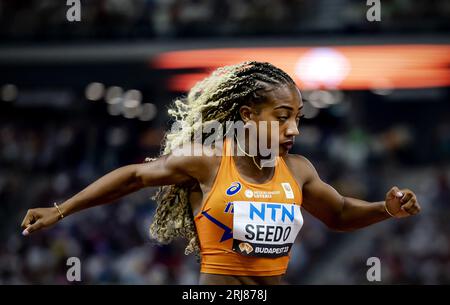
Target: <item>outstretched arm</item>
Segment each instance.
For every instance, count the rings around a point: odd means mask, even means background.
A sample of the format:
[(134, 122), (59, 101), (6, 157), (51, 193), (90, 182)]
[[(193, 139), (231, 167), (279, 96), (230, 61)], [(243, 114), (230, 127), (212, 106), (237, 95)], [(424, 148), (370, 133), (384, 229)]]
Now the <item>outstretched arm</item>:
[(303, 193), (304, 199), (303, 206), (306, 210), (319, 219), (332, 229), (340, 231), (350, 231), (370, 225), (392, 217), (404, 217), (414, 215), (420, 212), (420, 206), (414, 193), (407, 189), (400, 190), (395, 186), (387, 193), (384, 201), (376, 202), (368, 202), (363, 200), (342, 196), (332, 187), (321, 180), (313, 166), (307, 159), (303, 158), (304, 172), (307, 176), (306, 180), (303, 186)]
[(59, 212), (57, 207), (29, 209), (22, 223), (23, 235), (27, 235), (35, 231), (49, 226), (55, 223), (60, 219), (78, 211), (91, 207), (112, 202), (124, 196), (147, 186), (153, 186), (177, 184), (183, 183), (198, 179), (197, 174), (202, 167), (202, 157), (195, 157), (166, 155), (148, 163), (128, 165), (117, 169), (107, 174), (94, 182), (59, 206)]

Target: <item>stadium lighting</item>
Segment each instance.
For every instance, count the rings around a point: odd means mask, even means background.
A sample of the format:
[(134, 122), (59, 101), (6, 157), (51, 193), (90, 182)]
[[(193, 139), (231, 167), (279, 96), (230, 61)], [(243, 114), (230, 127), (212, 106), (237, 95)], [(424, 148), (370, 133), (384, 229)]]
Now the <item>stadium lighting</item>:
[(95, 101), (100, 100), (103, 96), (105, 91), (105, 87), (102, 83), (96, 82), (92, 82), (94, 83), (91, 83), (86, 87), (85, 92), (86, 99), (93, 101)]
[(125, 108), (134, 109), (132, 108), (137, 108), (140, 104), (141, 103), (137, 100), (133, 99), (125, 99), (123, 104)]
[(322, 87), (329, 88), (338, 86), (347, 76), (350, 71), (350, 63), (344, 55), (338, 51), (330, 48), (313, 48), (299, 59), (296, 65), (295, 72), (297, 77), (307, 86), (311, 88), (317, 88)]
[(105, 97), (107, 103), (111, 104), (112, 102), (113, 104), (113, 100), (117, 98), (122, 97), (123, 93), (123, 89), (121, 87), (117, 86), (112, 86), (107, 89)]
[(133, 89), (132, 89), (125, 92), (123, 97), (125, 101), (129, 100), (133, 100), (138, 102), (139, 103), (141, 102), (142, 98), (142, 94), (139, 90)]
[(305, 118), (307, 119), (311, 119), (317, 116), (320, 110), (309, 103), (310, 102), (305, 101), (302, 113), (303, 112)]
[(139, 119), (142, 121), (149, 121), (155, 118), (157, 113), (157, 109), (155, 105), (151, 103), (144, 103), (146, 104), (142, 104), (141, 109), (142, 111), (140, 115), (139, 114)]
[(1, 87), (1, 96), (2, 100), (7, 102), (11, 102), (17, 99), (18, 93), (18, 87), (12, 84), (7, 84)]
[(307, 90), (327, 89), (332, 90), (362, 90), (383, 89), (379, 84), (387, 81), (390, 89), (429, 88), (442, 87), (450, 85), (449, 71), (450, 63), (450, 46), (439, 44), (413, 44), (405, 45), (394, 44), (390, 45), (345, 45), (329, 47), (279, 47), (203, 49), (165, 52), (152, 59), (151, 68), (173, 70), (177, 69), (195, 71), (179, 73), (171, 77), (168, 82), (168, 88), (173, 91), (186, 92), (197, 82), (207, 76), (208, 72), (221, 66), (233, 64), (250, 58), (254, 60), (270, 62), (285, 71), (294, 78), (300, 89)]
[(123, 109), (123, 106), (121, 102), (120, 103), (120, 98), (116, 98), (118, 99), (112, 99), (115, 100), (119, 100), (119, 102), (111, 104), (109, 104), (107, 110), (109, 114), (113, 116), (117, 116), (121, 114)]

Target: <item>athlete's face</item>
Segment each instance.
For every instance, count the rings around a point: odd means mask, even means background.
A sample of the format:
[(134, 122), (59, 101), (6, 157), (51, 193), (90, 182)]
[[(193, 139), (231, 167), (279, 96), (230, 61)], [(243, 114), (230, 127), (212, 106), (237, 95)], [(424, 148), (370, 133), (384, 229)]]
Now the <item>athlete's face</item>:
[[(278, 137), (274, 140), (279, 146), (279, 155), (286, 155), (293, 145), (295, 136), (299, 135), (298, 127), (302, 114), (303, 102), (300, 92), (296, 86), (290, 86), (286, 85), (277, 88), (266, 93), (266, 98), (265, 102), (254, 107), (245, 109), (243, 105), (241, 109), (241, 114), (244, 120), (251, 120), (256, 123), (258, 132), (258, 138), (259, 138), (261, 131), (259, 127), (259, 122), (266, 121), (268, 126), (267, 139), (268, 146), (270, 146), (273, 137)], [(272, 133), (270, 126), (273, 121), (278, 122), (279, 128), (278, 133)]]

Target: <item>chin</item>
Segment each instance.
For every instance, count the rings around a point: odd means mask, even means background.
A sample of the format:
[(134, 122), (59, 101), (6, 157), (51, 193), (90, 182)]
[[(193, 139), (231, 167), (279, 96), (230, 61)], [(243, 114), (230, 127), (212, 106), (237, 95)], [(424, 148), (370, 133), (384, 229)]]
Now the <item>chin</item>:
[(286, 156), (288, 153), (288, 149), (287, 151), (284, 147), (280, 146), (279, 149), (278, 155), (281, 156)]

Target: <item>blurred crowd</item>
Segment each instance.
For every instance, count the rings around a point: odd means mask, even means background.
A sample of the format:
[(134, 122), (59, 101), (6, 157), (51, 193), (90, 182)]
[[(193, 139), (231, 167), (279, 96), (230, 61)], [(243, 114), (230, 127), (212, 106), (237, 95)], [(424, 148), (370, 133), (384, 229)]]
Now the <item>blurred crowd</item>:
[(368, 8), (366, 1), (354, 0), (212, 0), (132, 0), (128, 1), (110, 0), (101, 0), (81, 1), (81, 22), (68, 22), (66, 18), (67, 5), (65, 1), (46, 0), (0, 0), (0, 37), (9, 41), (51, 41), (119, 39), (130, 40), (142, 40), (156, 38), (256, 36), (285, 36), (303, 34), (327, 34), (334, 33), (349, 34), (372, 33), (446, 33), (449, 29), (450, 5), (448, 1), (432, 0), (381, 0), (381, 22), (367, 22), (366, 15)]
[[(25, 115), (33, 110), (16, 109), (15, 116), (2, 116), (0, 122), (0, 218), (2, 243), (0, 247), (0, 284), (66, 284), (67, 257), (79, 257), (82, 265), (82, 283), (161, 284), (197, 284), (199, 267), (196, 257), (184, 255), (184, 241), (179, 240), (170, 245), (159, 245), (149, 238), (148, 230), (156, 203), (150, 199), (157, 189), (145, 189), (121, 199), (117, 203), (95, 208), (72, 215), (50, 229), (26, 238), (21, 236), (20, 223), (28, 208), (50, 206), (55, 202), (62, 202), (107, 172), (126, 164), (142, 162), (146, 156), (157, 156), (164, 131), (162, 126), (131, 123), (125, 119), (112, 120), (86, 113), (47, 111), (45, 116)], [(383, 120), (383, 127), (375, 129), (363, 122), (350, 124), (349, 115), (333, 118), (332, 114), (341, 106), (335, 105), (312, 120), (304, 120), (301, 124), (301, 135), (292, 150), (308, 157), (316, 167), (321, 177), (345, 195), (370, 200), (383, 200), (386, 192), (393, 184), (415, 190), (423, 207), (423, 214), (406, 220), (390, 220), (353, 233), (338, 233), (329, 231), (324, 225), (304, 211), (305, 223), (294, 246), (286, 282), (292, 284), (327, 283), (347, 284), (366, 283), (367, 257), (378, 256), (382, 264), (382, 283), (410, 283), (419, 284), (450, 283), (450, 229), (448, 221), (450, 215), (449, 122), (439, 115), (423, 119), (431, 125), (422, 138), (423, 126), (418, 122), (396, 124)], [(415, 148), (424, 145), (429, 147), (423, 151)], [(386, 109), (380, 109), (378, 114), (382, 115)]]

